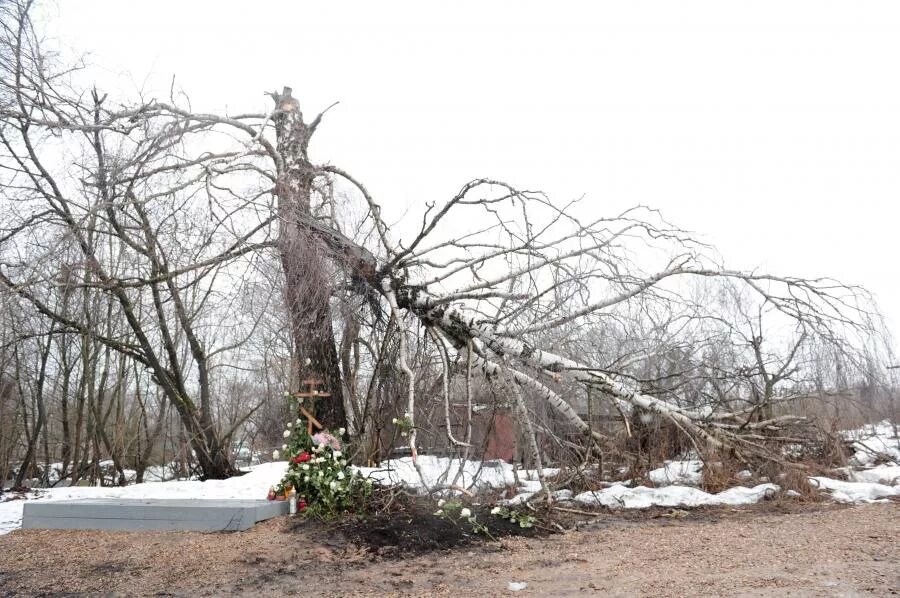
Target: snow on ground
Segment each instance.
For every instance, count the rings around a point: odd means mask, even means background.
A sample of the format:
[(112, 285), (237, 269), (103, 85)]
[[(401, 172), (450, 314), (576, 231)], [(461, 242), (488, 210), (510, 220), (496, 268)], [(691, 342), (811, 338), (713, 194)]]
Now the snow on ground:
[(867, 425), (857, 430), (845, 431), (841, 433), (844, 438), (852, 441), (855, 452), (851, 460), (851, 465), (864, 466), (871, 465), (877, 461), (882, 460), (892, 461), (900, 465), (900, 437), (895, 426), (888, 419), (876, 424)]
[(897, 433), (897, 427), (887, 420), (874, 424), (869, 424), (855, 430), (844, 431), (840, 434), (851, 442), (855, 451), (849, 462), (851, 466), (842, 470), (850, 480), (844, 481), (821, 477), (809, 478), (812, 484), (831, 493), (833, 500), (840, 502), (870, 502), (892, 496), (900, 496), (900, 438)]
[[(156, 482), (152, 481), (121, 487), (60, 487), (35, 491), (28, 496), (27, 500), (53, 501), (88, 498), (200, 499), (205, 498), (228, 499), (263, 499), (271, 486), (278, 485), (286, 470), (287, 462), (281, 461), (255, 466), (245, 475), (224, 480), (209, 480), (205, 482), (190, 480)], [(457, 486), (474, 489), (499, 488), (517, 484), (513, 466), (502, 461), (465, 461)], [(424, 488), (421, 478), (408, 457), (383, 462), (379, 468), (355, 468), (366, 477), (383, 484), (394, 484), (416, 489)], [(452, 484), (460, 467), (460, 460), (423, 455), (418, 458), (425, 482), (430, 487)], [(21, 527), (22, 512), (25, 500), (9, 500), (0, 503), (0, 535)], [(518, 470), (521, 491), (536, 492), (540, 487), (535, 471)], [(559, 469), (544, 469), (546, 477), (557, 475)]]
[(602, 490), (585, 492), (575, 496), (574, 500), (585, 505), (632, 509), (637, 508), (647, 508), (653, 506), (676, 507), (691, 507), (713, 505), (744, 505), (754, 503), (777, 492), (780, 488), (774, 484), (762, 484), (752, 488), (736, 487), (714, 494), (709, 494), (693, 487), (672, 485), (660, 488), (650, 488), (643, 486), (632, 488), (621, 485), (615, 485)]
[[(276, 485), (284, 475), (287, 462), (276, 462), (257, 466), (244, 475), (223, 480), (150, 482), (122, 487), (66, 487), (35, 491), (28, 499), (32, 500), (53, 501), (90, 498), (135, 498), (158, 499), (200, 499), (204, 498), (231, 499), (264, 499), (270, 486)], [(0, 535), (21, 527), (22, 510), (25, 500), (9, 500), (0, 503)]]
[(867, 482), (849, 482), (823, 477), (811, 477), (810, 482), (813, 486), (830, 492), (832, 499), (837, 502), (846, 503), (871, 502), (892, 496), (900, 496), (900, 486), (890, 486), (882, 484)]
[(675, 485), (698, 486), (702, 480), (702, 474), (703, 462), (699, 460), (688, 460), (686, 461), (666, 461), (664, 466), (653, 470), (648, 473), (648, 477), (656, 486)]
[(881, 465), (865, 469), (848, 471), (848, 477), (855, 482), (865, 482), (888, 485), (889, 486), (900, 485), (900, 465)]
[[(419, 474), (410, 457), (389, 460), (374, 468), (355, 468), (364, 476), (383, 485), (400, 485), (415, 489), (432, 488), (453, 485), (468, 489), (500, 488), (516, 484), (516, 474), (524, 491), (536, 492), (540, 487), (536, 470), (519, 470), (515, 473), (512, 465), (501, 460), (485, 461), (465, 461), (460, 469), (461, 460), (420, 454), (417, 459), (422, 475)], [(559, 469), (544, 468), (544, 477), (551, 477), (559, 474)]]
[[(146, 468), (144, 474), (144, 482), (159, 482), (185, 478), (179, 478), (177, 473), (179, 469), (176, 464), (173, 463), (161, 466), (155, 465)], [(69, 479), (60, 480), (63, 469), (63, 462), (50, 463), (47, 467), (49, 483), (54, 486), (69, 486)], [(118, 479), (118, 473), (115, 469), (113, 461), (109, 460), (98, 461), (98, 465), (102, 476), (108, 485), (115, 485)], [(137, 472), (132, 469), (124, 468), (123, 473), (128, 484), (133, 484), (137, 477)], [(42, 479), (25, 479), (24, 486), (39, 487), (42, 483)]]
[[(640, 486), (632, 488), (618, 482), (601, 490), (585, 492), (573, 497), (570, 489), (555, 490), (554, 499), (562, 501), (572, 500), (587, 505), (597, 505), (615, 508), (644, 508), (656, 505), (668, 507), (714, 505), (740, 505), (754, 503), (779, 490), (775, 484), (762, 484), (751, 488), (739, 486), (712, 495), (695, 488), (702, 481), (702, 462), (695, 459), (666, 462), (663, 467), (651, 471), (647, 476), (658, 488)], [(408, 457), (386, 461), (376, 468), (355, 468), (364, 476), (383, 485), (401, 485), (415, 490), (434, 489), (452, 485), (473, 490), (516, 486), (518, 494), (505, 503), (513, 506), (529, 500), (541, 489), (535, 470), (516, 470), (511, 464), (501, 461), (465, 461), (422, 454), (418, 458), (419, 472)], [(224, 480), (197, 481), (193, 480), (153, 481), (172, 473), (161, 468), (157, 471), (147, 471), (148, 482), (122, 487), (60, 487), (32, 492), (26, 499), (53, 501), (84, 498), (102, 498), (261, 499), (284, 475), (288, 463), (282, 461), (254, 466), (245, 475)], [(842, 433), (858, 447), (853, 459), (856, 466), (845, 471), (851, 482), (821, 477), (809, 478), (815, 486), (830, 493), (837, 502), (870, 502), (900, 495), (900, 464), (873, 465), (876, 461), (892, 458), (900, 462), (900, 443), (891, 424), (885, 422)], [(0, 535), (20, 527), (24, 500), (8, 500), (0, 503)], [(551, 478), (559, 474), (559, 469), (545, 468), (545, 477)]]
[[(831, 494), (832, 499), (838, 502), (869, 502), (900, 495), (900, 439), (893, 424), (886, 420), (875, 424), (866, 425), (858, 429), (840, 432), (842, 436), (853, 443), (855, 452), (850, 461), (850, 466), (840, 471), (848, 477), (849, 482), (823, 477), (810, 478), (810, 482), (816, 487)], [(663, 467), (651, 471), (647, 476), (660, 491), (666, 486), (698, 486), (702, 480), (702, 462), (694, 459), (679, 461), (667, 461)], [(673, 495), (678, 495), (684, 500), (683, 505), (690, 506), (696, 497), (689, 492), (674, 490), (650, 496), (643, 490), (636, 490), (640, 500), (630, 495), (626, 497), (630, 503), (642, 505), (646, 500), (670, 500)], [(617, 492), (611, 488), (604, 490), (603, 500), (613, 503)], [(752, 472), (746, 471), (737, 474), (744, 479), (752, 478)], [(887, 460), (887, 464), (873, 465)]]
[[(497, 501), (498, 503), (507, 506), (518, 506), (532, 499), (537, 494), (537, 490), (532, 491), (528, 490), (523, 491), (522, 487), (519, 488), (520, 493), (509, 499)], [(554, 501), (569, 501), (573, 499), (573, 491), (566, 489), (553, 491), (552, 494)]]

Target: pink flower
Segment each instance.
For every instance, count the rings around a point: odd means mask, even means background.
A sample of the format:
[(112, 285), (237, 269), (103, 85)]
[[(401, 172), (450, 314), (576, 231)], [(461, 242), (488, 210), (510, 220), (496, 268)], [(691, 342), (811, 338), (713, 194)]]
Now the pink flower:
[(313, 443), (317, 445), (324, 445), (336, 450), (341, 450), (341, 441), (328, 432), (321, 432), (312, 436)]

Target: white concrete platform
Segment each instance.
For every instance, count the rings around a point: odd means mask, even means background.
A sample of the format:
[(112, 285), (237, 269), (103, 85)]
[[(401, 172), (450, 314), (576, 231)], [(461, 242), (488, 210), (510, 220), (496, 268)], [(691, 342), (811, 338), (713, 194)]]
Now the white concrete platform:
[(27, 501), (24, 505), (22, 528), (57, 529), (84, 529), (136, 531), (145, 530), (219, 531), (233, 531), (246, 530), (260, 521), (288, 513), (289, 504), (285, 501), (224, 499), (81, 499), (64, 501)]

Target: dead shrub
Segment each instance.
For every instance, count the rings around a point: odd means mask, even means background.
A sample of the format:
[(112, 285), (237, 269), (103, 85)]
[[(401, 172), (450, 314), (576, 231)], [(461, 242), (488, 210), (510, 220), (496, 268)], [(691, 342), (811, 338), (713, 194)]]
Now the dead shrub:
[(811, 462), (794, 464), (790, 463), (779, 463), (770, 461), (760, 466), (760, 474), (764, 476), (780, 487), (782, 496), (791, 491), (795, 492), (799, 495), (792, 498), (804, 502), (819, 502), (824, 499), (815, 486), (809, 482), (809, 476), (827, 473), (827, 469), (817, 464)]
[(712, 451), (703, 456), (703, 464), (701, 489), (710, 493), (717, 493), (732, 487), (743, 484), (747, 480), (739, 478), (738, 473), (748, 468), (742, 462), (730, 455), (724, 455), (716, 451)]
[(820, 439), (816, 458), (816, 462), (822, 465), (832, 467), (842, 467), (847, 465), (849, 457), (852, 453), (846, 440), (832, 426), (832, 430), (820, 430)]

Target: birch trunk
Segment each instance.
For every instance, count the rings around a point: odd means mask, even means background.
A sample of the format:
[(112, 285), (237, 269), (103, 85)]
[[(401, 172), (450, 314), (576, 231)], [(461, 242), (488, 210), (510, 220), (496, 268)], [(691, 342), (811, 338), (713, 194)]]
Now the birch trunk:
[(327, 245), (310, 229), (312, 188), (316, 170), (308, 160), (307, 147), (315, 127), (304, 122), (298, 101), (292, 97), (290, 88), (285, 88), (282, 94), (275, 95), (276, 107), (274, 117), (278, 150), (284, 162), (276, 184), (279, 217), (280, 255), (285, 278), (285, 289), (294, 347), (293, 364), (293, 390), (300, 390), (300, 382), (305, 379), (321, 379), (332, 397), (320, 400), (316, 406), (316, 415), (326, 428), (336, 429), (347, 425), (340, 369), (330, 304), (332, 275), (326, 257)]

